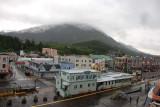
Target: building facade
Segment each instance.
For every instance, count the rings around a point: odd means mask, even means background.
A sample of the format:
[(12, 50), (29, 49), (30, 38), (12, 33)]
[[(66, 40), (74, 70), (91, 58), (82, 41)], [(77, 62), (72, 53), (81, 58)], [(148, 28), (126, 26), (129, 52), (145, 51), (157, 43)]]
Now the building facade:
[(61, 72), (61, 76), (56, 77), (56, 87), (60, 93), (61, 96), (65, 97), (73, 95), (85, 93), (89, 92), (96, 91), (96, 79), (99, 78), (100, 78), (100, 71), (85, 69), (73, 69), (69, 70), (62, 70)]
[(72, 63), (65, 62), (61, 62), (59, 63), (62, 70), (67, 69), (65, 70), (69, 69), (67, 70), (74, 68), (74, 64)]
[(132, 65), (132, 58), (134, 57), (130, 57), (124, 56), (122, 57), (115, 57), (114, 66), (114, 68), (122, 70), (126, 70), (131, 69)]
[(7, 54), (0, 54), (0, 78), (2, 79), (6, 78), (5, 79), (9, 78), (6, 76), (11, 73), (10, 69), (8, 68), (10, 68), (9, 64), (9, 60), (10, 56)]
[(114, 61), (110, 56), (104, 55), (94, 55), (90, 54), (89, 56), (93, 59), (93, 63), (95, 63), (96, 60), (101, 59), (105, 59), (105, 67), (108, 68), (113, 68), (114, 66)]
[(45, 55), (53, 56), (58, 55), (57, 50), (56, 49), (46, 48), (42, 48), (42, 54), (47, 54)]
[(26, 73), (29, 73), (37, 77), (37, 78), (41, 78), (52, 79), (59, 75), (60, 69), (60, 65), (58, 64), (51, 63), (53, 64), (45, 63), (40, 63), (33, 61), (24, 62), (27, 63), (23, 66), (25, 67), (23, 68)]
[(88, 56), (84, 55), (73, 55), (71, 56), (59, 56), (59, 62), (66, 62), (73, 63), (75, 67), (75, 68), (84, 69), (91, 69), (92, 65), (92, 58)]
[(133, 75), (129, 74), (121, 73), (117, 72), (117, 73), (110, 72), (103, 74), (101, 74), (101, 72), (96, 70), (86, 69), (71, 69), (69, 70), (62, 70), (59, 76), (56, 77), (56, 86), (57, 90), (60, 94), (60, 95), (64, 97), (68, 97), (74, 95), (80, 94), (97, 91), (109, 88), (117, 87), (122, 86), (130, 85), (132, 81)]

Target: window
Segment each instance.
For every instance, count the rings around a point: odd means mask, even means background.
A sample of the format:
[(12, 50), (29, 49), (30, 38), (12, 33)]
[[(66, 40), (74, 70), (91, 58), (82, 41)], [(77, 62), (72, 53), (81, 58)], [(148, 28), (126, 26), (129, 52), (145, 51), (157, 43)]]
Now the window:
[(79, 66), (79, 64), (76, 64), (76, 66)]
[(88, 61), (91, 62), (91, 60)]
[(84, 79), (84, 75), (83, 76), (82, 74), (81, 79)]
[(112, 83), (113, 85), (113, 80)]
[(88, 65), (91, 66), (91, 64)]
[(83, 60), (82, 61), (83, 63)]
[(78, 76), (78, 79), (81, 79), (81, 76)]
[(92, 86), (95, 86), (95, 83), (92, 83)]
[(106, 84), (107, 86), (107, 81)]
[(59, 84), (59, 81), (56, 83)]
[(85, 61), (86, 63), (86, 60)]
[(7, 66), (4, 64), (3, 63), (2, 68), (5, 68)]
[(98, 76), (96, 74), (93, 74), (93, 79), (94, 79)]
[(3, 58), (3, 62), (6, 62), (6, 58)]
[(81, 64), (81, 66), (85, 66), (86, 68), (86, 64)]
[(74, 76), (72, 76), (72, 79), (74, 79)]
[(86, 79), (88, 79), (88, 75), (86, 75)]
[(80, 85), (80, 88), (83, 88), (83, 85)]
[(88, 84), (88, 87), (90, 87), (90, 84)]
[(154, 94), (156, 94), (156, 90), (157, 91), (159, 87), (158, 88), (157, 84), (153, 90)]
[(110, 86), (110, 82), (109, 80), (109, 84)]
[(76, 60), (76, 62), (79, 62), (79, 60)]
[(76, 76), (76, 80), (78, 80), (78, 76)]
[(77, 89), (77, 85), (74, 85), (74, 89)]
[(69, 76), (67, 76), (67, 79), (69, 79)]

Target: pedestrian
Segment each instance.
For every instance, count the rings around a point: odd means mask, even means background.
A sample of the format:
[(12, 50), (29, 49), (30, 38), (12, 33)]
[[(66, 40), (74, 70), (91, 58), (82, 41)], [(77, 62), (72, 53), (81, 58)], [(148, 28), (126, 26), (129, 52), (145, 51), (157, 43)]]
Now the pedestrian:
[(130, 104), (132, 100), (132, 97), (130, 97)]
[(136, 100), (137, 105), (139, 100), (139, 95)]

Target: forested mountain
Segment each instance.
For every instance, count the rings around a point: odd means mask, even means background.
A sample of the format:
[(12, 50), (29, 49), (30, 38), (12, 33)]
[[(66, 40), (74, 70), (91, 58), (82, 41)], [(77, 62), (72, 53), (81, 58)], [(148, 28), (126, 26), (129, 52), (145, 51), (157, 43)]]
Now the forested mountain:
[(1, 32), (1, 33), (18, 37), (24, 40), (27, 39), (32, 40), (45, 42), (50, 43), (54, 43), (70, 45), (78, 43), (76, 46), (79, 45), (84, 46), (90, 48), (96, 49), (102, 52), (99, 53), (105, 53), (103, 52), (112, 53), (117, 53), (119, 45), (120, 47), (121, 53), (124, 53), (130, 55), (149, 55), (139, 51), (134, 48), (121, 43), (116, 42), (116, 41), (103, 32), (92, 27), (86, 25), (78, 24), (63, 24), (61, 25), (55, 25), (57, 26), (49, 25), (37, 27), (32, 28), (19, 31), (15, 32), (11, 32), (7, 33)]

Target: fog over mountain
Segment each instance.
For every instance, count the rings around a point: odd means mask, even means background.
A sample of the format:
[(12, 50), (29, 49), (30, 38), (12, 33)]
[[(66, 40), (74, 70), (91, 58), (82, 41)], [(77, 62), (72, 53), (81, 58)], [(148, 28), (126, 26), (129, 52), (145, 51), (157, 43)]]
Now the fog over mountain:
[[(131, 46), (128, 46), (122, 43), (119, 43), (109, 36), (100, 30), (95, 28), (88, 25), (82, 24), (63, 24), (59, 25), (47, 25), (36, 27), (31, 28), (18, 31), (5, 33), (7, 32), (0, 32), (7, 35), (9, 35), (16, 36), (22, 39), (27, 39), (31, 40), (47, 42), (52, 43), (71, 44), (69, 45), (82, 42), (95, 41), (95, 45), (97, 42), (96, 41), (98, 41), (102, 42), (103, 46), (107, 45), (113, 48), (115, 48), (114, 50), (118, 51), (118, 47), (120, 46), (120, 48), (121, 52), (126, 53), (130, 55), (147, 55), (143, 53), (136, 49)], [(90, 43), (92, 42), (88, 42)], [(87, 42), (86, 44), (88, 44)]]

